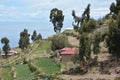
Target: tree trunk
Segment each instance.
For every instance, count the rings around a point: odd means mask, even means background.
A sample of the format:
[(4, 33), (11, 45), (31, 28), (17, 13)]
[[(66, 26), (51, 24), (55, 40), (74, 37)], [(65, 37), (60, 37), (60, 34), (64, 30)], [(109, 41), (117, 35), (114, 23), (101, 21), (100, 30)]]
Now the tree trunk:
[(83, 60), (80, 60), (80, 68), (84, 67), (83, 66)]

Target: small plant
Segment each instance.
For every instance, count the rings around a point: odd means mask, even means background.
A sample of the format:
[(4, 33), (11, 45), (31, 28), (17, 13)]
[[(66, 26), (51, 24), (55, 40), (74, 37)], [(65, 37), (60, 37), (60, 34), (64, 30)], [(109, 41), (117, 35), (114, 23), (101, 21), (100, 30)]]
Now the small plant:
[(28, 65), (31, 72), (35, 72), (37, 70), (30, 62)]

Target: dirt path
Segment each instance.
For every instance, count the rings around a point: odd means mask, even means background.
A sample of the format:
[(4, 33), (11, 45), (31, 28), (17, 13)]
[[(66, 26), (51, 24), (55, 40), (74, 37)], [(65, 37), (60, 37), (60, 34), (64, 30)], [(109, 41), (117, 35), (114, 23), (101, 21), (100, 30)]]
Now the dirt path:
[(78, 48), (79, 44), (79, 40), (74, 37), (70, 36), (68, 36), (68, 40), (71, 45), (73, 46), (77, 46)]
[(108, 80), (115, 80), (113, 79), (117, 76), (115, 75), (108, 75), (94, 74), (86, 74), (84, 75), (63, 75), (63, 79), (68, 80), (80, 80), (78, 79), (82, 80), (80, 79), (88, 80), (92, 79), (95, 80), (99, 79), (100, 80), (104, 80), (102, 79), (106, 80), (110, 79)]

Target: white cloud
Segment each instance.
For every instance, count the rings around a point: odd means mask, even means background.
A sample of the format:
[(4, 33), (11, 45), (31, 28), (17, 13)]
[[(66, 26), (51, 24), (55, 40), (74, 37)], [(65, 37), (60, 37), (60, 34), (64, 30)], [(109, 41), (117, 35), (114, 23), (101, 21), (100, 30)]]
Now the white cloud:
[(1, 15), (6, 16), (10, 16), (8, 17), (12, 16), (16, 16), (17, 15), (17, 11), (18, 11), (16, 7), (13, 6), (9, 7), (4, 5), (0, 5), (0, 11)]
[(95, 11), (106, 11), (107, 10), (108, 12), (109, 8), (105, 7), (99, 7), (101, 8), (96, 8), (92, 10)]
[[(65, 20), (66, 20), (70, 21), (68, 20), (72, 19), (71, 12), (72, 14), (72, 10), (75, 10), (77, 15), (80, 16), (81, 16), (81, 15), (89, 2), (91, 5), (91, 14), (94, 18), (94, 15), (99, 17), (99, 15), (105, 15), (108, 11), (109, 13), (109, 4), (115, 0), (108, 1), (110, 0), (105, 1), (103, 0), (99, 1), (101, 0), (88, 0), (90, 1), (84, 0), (75, 0), (77, 1), (71, 0), (63, 0), (65, 1), (59, 0), (46, 0), (48, 1), (44, 0), (16, 0), (18, 1), (14, 0), (3, 0), (1, 1), (0, 1), (0, 16), (1, 16), (5, 19), (10, 18), (8, 19), (15, 20), (13, 19), (18, 20), (26, 20), (30, 19), (33, 20), (33, 18), (38, 20), (39, 19), (43, 18), (47, 18), (48, 20), (50, 12), (51, 9), (56, 7), (57, 8), (63, 10), (63, 14), (65, 15)], [(9, 3), (10, 4), (13, 2), (17, 2), (20, 6), (17, 6), (17, 3), (15, 6), (12, 4), (13, 5), (9, 5), (5, 3), (4, 4), (2, 3), (1, 2), (5, 2), (8, 1)], [(24, 6), (21, 5), (25, 4), (24, 5)]]

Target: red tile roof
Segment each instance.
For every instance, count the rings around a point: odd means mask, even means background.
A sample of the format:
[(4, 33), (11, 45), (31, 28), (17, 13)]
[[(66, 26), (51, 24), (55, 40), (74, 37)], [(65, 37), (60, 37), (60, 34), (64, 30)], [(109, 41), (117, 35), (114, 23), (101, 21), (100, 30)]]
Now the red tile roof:
[(63, 48), (62, 50), (61, 48), (60, 54), (63, 55), (64, 54), (65, 55), (69, 55), (76, 54), (77, 50), (76, 48)]

